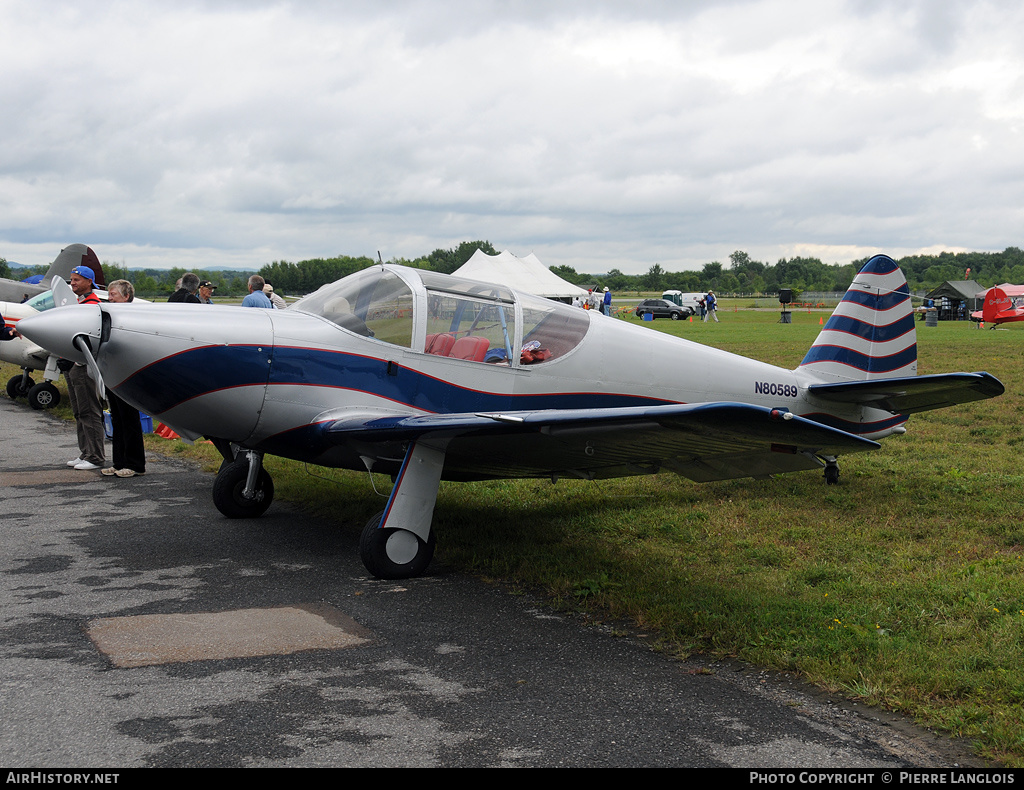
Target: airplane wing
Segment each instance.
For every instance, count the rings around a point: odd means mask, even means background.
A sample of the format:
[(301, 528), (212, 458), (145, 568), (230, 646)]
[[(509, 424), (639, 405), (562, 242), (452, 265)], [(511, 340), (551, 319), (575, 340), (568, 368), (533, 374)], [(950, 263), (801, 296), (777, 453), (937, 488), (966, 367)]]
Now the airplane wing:
[(959, 373), (808, 385), (808, 394), (829, 401), (869, 406), (900, 414), (910, 414), (998, 396), (1005, 392), (1002, 383), (987, 372)]
[(402, 443), (434, 439), (445, 446), (444, 477), (455, 480), (519, 477), (575, 477), (592, 479), (651, 473), (663, 468), (700, 482), (822, 468), (819, 457), (877, 449), (878, 443), (785, 412), (741, 403), (717, 402), (643, 407), (370, 417), (337, 420), (324, 428), (331, 443), (359, 447), (361, 453), (389, 459), (402, 457)]

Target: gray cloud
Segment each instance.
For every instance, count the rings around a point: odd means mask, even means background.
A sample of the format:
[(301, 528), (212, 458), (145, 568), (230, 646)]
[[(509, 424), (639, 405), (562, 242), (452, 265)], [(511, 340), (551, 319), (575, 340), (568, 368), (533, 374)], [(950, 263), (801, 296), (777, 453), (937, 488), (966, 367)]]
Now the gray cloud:
[(1018, 243), (1024, 153), (1020, 93), (1024, 60), (1018, 53), (1024, 13), (1016, 4), (752, 2), (716, 3), (249, 3), (44, 3), (0, 5), (0, 21), (12, 42), (0, 55), (5, 122), (0, 129), (0, 254), (28, 263), (50, 260), (61, 246), (80, 240), (94, 245), (101, 257), (139, 266), (261, 265), (269, 261), (346, 253), (410, 257), (473, 238), (589, 271), (693, 267), (743, 248), (762, 260), (803, 253), (841, 261), (879, 249), (898, 255), (924, 248), (1000, 249)]

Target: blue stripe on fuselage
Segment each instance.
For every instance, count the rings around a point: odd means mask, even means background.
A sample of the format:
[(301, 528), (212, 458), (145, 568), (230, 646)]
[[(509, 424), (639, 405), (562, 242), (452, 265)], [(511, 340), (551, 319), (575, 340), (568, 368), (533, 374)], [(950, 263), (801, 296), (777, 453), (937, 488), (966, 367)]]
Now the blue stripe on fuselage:
[(827, 413), (809, 413), (798, 415), (812, 421), (856, 435), (862, 436), (871, 435), (906, 423), (910, 415), (898, 414), (888, 418), (868, 423), (862, 423), (845, 420)]
[(266, 385), (269, 373), (269, 347), (255, 346), (225, 346), (219, 345), (195, 348), (161, 359), (139, 370), (116, 387), (118, 394), (127, 399), (143, 405), (149, 413), (159, 414), (196, 396), (220, 390), (243, 386)]
[(285, 385), (331, 387), (368, 393), (420, 411), (438, 413), (483, 411), (618, 407), (674, 403), (669, 400), (626, 394), (583, 392), (525, 394), (497, 393), (466, 388), (404, 366), (398, 366), (397, 375), (388, 375), (388, 360), (343, 352), (301, 347), (273, 347), (273, 365), (268, 364), (270, 349), (252, 346), (207, 346), (186, 351), (160, 360), (137, 372), (116, 389), (126, 397), (146, 407), (150, 413), (161, 414), (194, 398), (214, 392), (241, 386)]

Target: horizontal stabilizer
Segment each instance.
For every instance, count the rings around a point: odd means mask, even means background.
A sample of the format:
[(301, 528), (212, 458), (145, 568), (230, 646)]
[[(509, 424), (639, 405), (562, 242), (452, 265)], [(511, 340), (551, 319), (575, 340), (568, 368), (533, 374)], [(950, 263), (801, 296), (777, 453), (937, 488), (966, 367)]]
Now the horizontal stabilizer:
[(1004, 393), (1004, 387), (999, 380), (985, 372), (957, 373), (837, 383), (815, 384), (807, 386), (808, 394), (828, 401), (874, 407), (898, 414), (910, 414), (995, 397)]
[(720, 480), (821, 468), (819, 457), (877, 449), (877, 443), (783, 411), (739, 403), (715, 402), (642, 407), (396, 416), (364, 420), (341, 419), (325, 426), (326, 435), (332, 443), (359, 446), (361, 454), (397, 455), (397, 443), (434, 438), (446, 441), (445, 479), (570, 476), (592, 479), (649, 473), (664, 467), (696, 481)]

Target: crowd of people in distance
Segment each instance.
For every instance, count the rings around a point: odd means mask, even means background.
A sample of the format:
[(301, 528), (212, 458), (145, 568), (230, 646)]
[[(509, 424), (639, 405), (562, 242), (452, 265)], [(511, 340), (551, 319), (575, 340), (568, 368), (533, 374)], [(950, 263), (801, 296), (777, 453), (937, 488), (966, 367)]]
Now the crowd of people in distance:
[(588, 310), (595, 310), (606, 316), (611, 316), (611, 306), (612, 296), (608, 287), (604, 287), (603, 293), (592, 289), (588, 289), (587, 297), (575, 296), (572, 302), (573, 306)]
[[(177, 282), (177, 289), (169, 298), (167, 302), (201, 304), (214, 304), (212, 297), (216, 287), (211, 281), (201, 279), (195, 274), (189, 271)], [(247, 282), (248, 293), (242, 302), (242, 306), (269, 309), (285, 309), (286, 305), (284, 299), (275, 293), (272, 285), (259, 275), (252, 275)]]
[[(598, 310), (602, 315), (610, 316), (612, 296), (608, 287), (604, 287), (602, 292), (589, 288), (586, 296), (576, 295), (572, 301), (572, 305), (586, 310)], [(705, 323), (710, 317), (716, 323), (720, 322), (717, 316), (717, 299), (713, 291), (709, 291), (698, 303), (701, 319)]]

